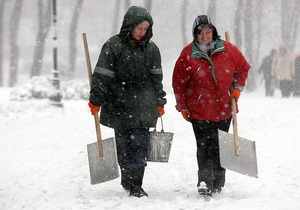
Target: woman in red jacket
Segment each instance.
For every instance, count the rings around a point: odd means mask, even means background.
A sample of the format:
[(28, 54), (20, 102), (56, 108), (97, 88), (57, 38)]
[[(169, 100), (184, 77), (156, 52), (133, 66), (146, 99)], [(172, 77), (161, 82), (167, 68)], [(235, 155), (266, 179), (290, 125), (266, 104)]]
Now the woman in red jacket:
[(183, 49), (175, 65), (172, 84), (177, 103), (176, 108), (182, 115), (184, 119), (192, 123), (197, 145), (198, 177), (198, 192), (202, 195), (210, 195), (221, 192), (222, 188), (225, 183), (225, 169), (220, 166), (218, 135), (218, 129), (228, 132), (232, 117), (230, 101), (233, 97), (237, 101), (245, 84), (250, 66), (245, 59), (237, 47), (228, 42), (221, 40), (215, 27), (208, 16), (204, 15), (200, 15), (195, 20), (193, 26), (193, 41)]

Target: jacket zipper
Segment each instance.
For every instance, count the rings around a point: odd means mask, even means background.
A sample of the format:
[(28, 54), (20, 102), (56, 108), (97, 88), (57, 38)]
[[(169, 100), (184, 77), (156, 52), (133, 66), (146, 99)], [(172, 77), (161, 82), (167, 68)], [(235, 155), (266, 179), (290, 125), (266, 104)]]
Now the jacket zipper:
[(202, 94), (200, 94), (196, 102), (196, 104), (199, 102), (202, 96)]

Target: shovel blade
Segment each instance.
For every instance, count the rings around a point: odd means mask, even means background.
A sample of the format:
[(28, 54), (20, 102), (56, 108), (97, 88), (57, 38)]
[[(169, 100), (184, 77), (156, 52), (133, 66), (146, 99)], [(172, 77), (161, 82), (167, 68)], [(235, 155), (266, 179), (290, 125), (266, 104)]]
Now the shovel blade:
[(220, 158), (221, 166), (229, 170), (245, 175), (252, 177), (258, 178), (258, 170), (257, 165), (256, 150), (255, 141), (248, 140), (244, 138), (240, 137), (238, 138), (239, 144), (239, 156), (236, 156), (235, 152), (234, 139), (232, 134), (219, 130), (219, 142)]
[(92, 143), (87, 145), (88, 157), (91, 183), (92, 185), (101, 183), (109, 181), (119, 177), (119, 172), (117, 160), (116, 146), (114, 137), (102, 140), (103, 153), (103, 157), (100, 157), (99, 154), (98, 146), (98, 142)]

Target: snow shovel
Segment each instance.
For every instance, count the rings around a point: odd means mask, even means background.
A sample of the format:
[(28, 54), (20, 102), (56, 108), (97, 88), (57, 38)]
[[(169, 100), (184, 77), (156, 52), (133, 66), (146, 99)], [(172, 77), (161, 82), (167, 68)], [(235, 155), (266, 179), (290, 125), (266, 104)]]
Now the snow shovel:
[(234, 135), (223, 131), (219, 130), (219, 142), (220, 158), (221, 166), (229, 170), (245, 175), (252, 177), (258, 178), (258, 170), (257, 165), (256, 150), (255, 141), (248, 140), (242, 137), (238, 137), (239, 143), (239, 153), (238, 157), (235, 153), (236, 148), (232, 141), (234, 139)]
[[(113, 137), (106, 139), (102, 140), (99, 119), (97, 112), (94, 116), (97, 138), (97, 142), (93, 143), (87, 145), (88, 157), (90, 173), (91, 184), (93, 185), (112, 180), (119, 177), (119, 173), (117, 160), (116, 147), (115, 138)], [(85, 33), (82, 33), (85, 51), (87, 67), (90, 85), (92, 85), (92, 71), (89, 52), (88, 47), (86, 35)]]
[[(251, 141), (240, 137), (238, 137), (237, 127), (236, 104), (235, 97), (231, 101), (232, 114), (233, 124), (233, 135), (223, 131), (219, 130), (219, 142), (220, 158), (221, 166), (230, 170), (246, 175), (257, 178), (258, 176), (257, 162), (256, 153), (255, 141)], [(226, 41), (230, 41), (229, 34), (228, 32), (225, 32)], [(235, 142), (232, 145), (232, 139)]]

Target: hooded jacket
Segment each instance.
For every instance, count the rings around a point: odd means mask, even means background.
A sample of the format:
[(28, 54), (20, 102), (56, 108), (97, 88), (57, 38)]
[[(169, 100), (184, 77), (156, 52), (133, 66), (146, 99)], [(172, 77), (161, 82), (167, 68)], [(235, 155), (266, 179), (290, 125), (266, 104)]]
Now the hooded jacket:
[[(231, 117), (230, 92), (232, 87), (236, 87), (240, 89), (244, 88), (250, 66), (245, 59), (237, 47), (228, 42), (222, 40), (217, 36), (215, 36), (215, 46), (210, 56), (200, 51), (196, 45), (196, 41), (194, 36), (194, 41), (184, 48), (176, 62), (173, 74), (172, 84), (176, 100), (176, 109), (180, 111), (187, 108), (190, 112), (190, 120), (205, 120), (217, 122)], [(193, 35), (195, 30), (196, 24), (193, 24)]]
[[(101, 106), (101, 112), (100, 123), (109, 127), (116, 128), (144, 128), (155, 127), (158, 115), (157, 106), (162, 106), (166, 104), (165, 93), (162, 83), (163, 78), (160, 52), (157, 46), (151, 41), (153, 21), (151, 16), (144, 8), (134, 6), (129, 8), (124, 17), (120, 33), (110, 38), (103, 46), (93, 73), (92, 82), (92, 87), (90, 93), (90, 101), (95, 105)], [(144, 21), (148, 21), (150, 25), (144, 37), (140, 42), (132, 43), (131, 30), (136, 26)]]
[(279, 50), (275, 55), (272, 64), (272, 76), (276, 79), (277, 83), (278, 83), (283, 80), (292, 80), (293, 77), (295, 72), (295, 66), (294, 61), (292, 56), (288, 51), (286, 46), (285, 45), (281, 45)]

